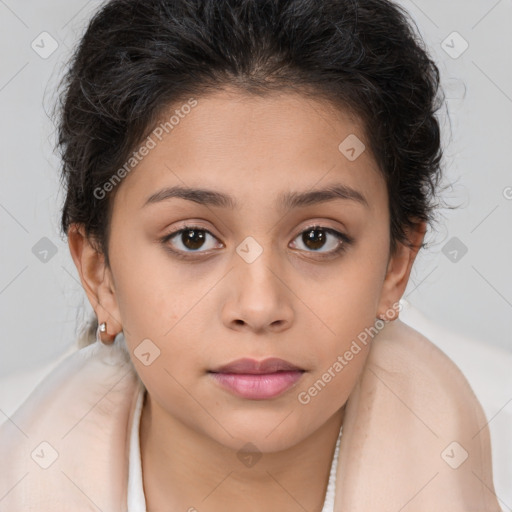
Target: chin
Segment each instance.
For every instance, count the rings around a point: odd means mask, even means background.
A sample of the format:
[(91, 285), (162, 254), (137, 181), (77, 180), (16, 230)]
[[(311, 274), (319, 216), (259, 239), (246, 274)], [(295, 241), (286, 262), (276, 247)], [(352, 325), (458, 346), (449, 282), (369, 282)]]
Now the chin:
[(219, 423), (225, 426), (229, 434), (220, 427), (215, 433), (215, 439), (223, 445), (237, 452), (241, 450), (268, 453), (283, 451), (288, 449), (301, 441), (314, 431), (314, 427), (309, 431), (305, 420), (302, 424), (294, 413), (290, 414), (291, 408), (287, 408), (270, 414), (263, 414), (260, 410), (252, 414), (243, 411), (237, 418), (219, 419)]

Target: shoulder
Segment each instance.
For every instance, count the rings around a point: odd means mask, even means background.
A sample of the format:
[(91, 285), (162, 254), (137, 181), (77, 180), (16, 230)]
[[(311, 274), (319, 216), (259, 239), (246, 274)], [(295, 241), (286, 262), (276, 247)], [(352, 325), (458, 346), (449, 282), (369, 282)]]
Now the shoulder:
[[(382, 493), (389, 492), (398, 508), (424, 487), (415, 500), (416, 510), (439, 510), (450, 502), (452, 511), (499, 511), (493, 489), (490, 438), (485, 414), (469, 383), (457, 365), (430, 340), (412, 327), (398, 319), (389, 323), (375, 336), (360, 380), (354, 391), (353, 403), (348, 405), (351, 411), (352, 437), (356, 447), (346, 449), (362, 460), (368, 459), (360, 482), (371, 480), (382, 487)], [(389, 473), (395, 475), (396, 480), (393, 484), (384, 476)]]
[(474, 441), (474, 436), (479, 437), (482, 442), (482, 448), (490, 443), (486, 418), (481, 405), (467, 379), (457, 365), (429, 339), (411, 326), (398, 319), (387, 324), (375, 338), (369, 355), (366, 367), (368, 377), (392, 394), (413, 411), (418, 411), (417, 415), (433, 433), (441, 438), (456, 438)]
[[(42, 503), (45, 509), (58, 509), (66, 503), (68, 509), (83, 509), (82, 497), (72, 491), (69, 480), (79, 482), (98, 493), (98, 501), (108, 509), (123, 496), (116, 495), (123, 482), (123, 460), (125, 456), (130, 415), (137, 395), (139, 381), (128, 354), (123, 348), (96, 343), (76, 351), (65, 359), (45, 378), (12, 415), (0, 427), (0, 497), (8, 494), (2, 502), (7, 510), (39, 510)], [(117, 479), (116, 485), (109, 488), (107, 483)], [(66, 486), (62, 478), (64, 474), (68, 478)]]
[[(31, 418), (41, 422), (43, 418), (60, 414), (69, 413), (83, 401), (87, 402), (101, 393), (111, 389), (113, 393), (109, 393), (104, 397), (108, 400), (116, 391), (116, 384), (124, 376), (133, 377), (134, 370), (128, 354), (119, 343), (109, 346), (97, 342), (78, 350), (64, 359), (48, 374), (42, 379), (14, 413), (11, 419), (16, 418), (23, 424), (28, 425)], [(65, 405), (65, 409), (59, 408)]]
[[(399, 319), (398, 319), (387, 324), (384, 328), (375, 338), (369, 357), (368, 364), (378, 369), (392, 381), (399, 383), (409, 382), (411, 386), (407, 388), (425, 400), (433, 400), (436, 396), (436, 409), (445, 409), (462, 400), (464, 405), (480, 405), (467, 379), (457, 365), (429, 339), (421, 333)], [(453, 414), (456, 410), (450, 409)]]

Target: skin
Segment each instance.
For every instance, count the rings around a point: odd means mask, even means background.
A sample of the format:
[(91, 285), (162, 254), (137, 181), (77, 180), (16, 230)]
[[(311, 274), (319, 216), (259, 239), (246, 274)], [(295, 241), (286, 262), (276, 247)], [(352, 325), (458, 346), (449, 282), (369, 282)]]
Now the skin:
[[(358, 121), (325, 103), (294, 94), (257, 97), (226, 89), (198, 99), (198, 105), (118, 184), (112, 213), (109, 245), (110, 269), (83, 233), (82, 227), (74, 224), (68, 234), (70, 250), (83, 284), (100, 322), (107, 321), (105, 340), (111, 340), (122, 329), (136, 369), (148, 391), (141, 418), (140, 438), (144, 489), (149, 510), (225, 511), (227, 507), (250, 511), (321, 511), (335, 444), (343, 420), (345, 404), (363, 368), (370, 345), (362, 349), (332, 381), (306, 405), (298, 402), (298, 394), (313, 385), (362, 331), (399, 301), (405, 290), (417, 251), (425, 233), (424, 222), (408, 234), (416, 249), (402, 245), (390, 256), (388, 197), (384, 181), (368, 148), (354, 161), (349, 161), (337, 147), (350, 133), (365, 141), (364, 133)], [(280, 357), (306, 370), (297, 384), (278, 397), (262, 400), (240, 398), (220, 387), (206, 371), (242, 357)], [(293, 209), (280, 209), (275, 200), (282, 192), (320, 190), (332, 184), (345, 184), (357, 190), (368, 200), (368, 206), (344, 198)], [(202, 187), (232, 195), (240, 207), (231, 209), (174, 198), (144, 206), (146, 199), (160, 189), (176, 185)], [(342, 253), (322, 259), (340, 245), (337, 237), (324, 231), (325, 243), (308, 244), (301, 234), (313, 224), (332, 229), (354, 238)], [(208, 230), (203, 244), (185, 246), (180, 234), (163, 244), (161, 238), (190, 224)], [(160, 356), (146, 367), (132, 352), (147, 337), (160, 349)], [(249, 264), (235, 250), (250, 235), (264, 251)], [(249, 442), (262, 457), (250, 468), (242, 463), (236, 453)], [(166, 247), (186, 253), (189, 259), (176, 258)]]

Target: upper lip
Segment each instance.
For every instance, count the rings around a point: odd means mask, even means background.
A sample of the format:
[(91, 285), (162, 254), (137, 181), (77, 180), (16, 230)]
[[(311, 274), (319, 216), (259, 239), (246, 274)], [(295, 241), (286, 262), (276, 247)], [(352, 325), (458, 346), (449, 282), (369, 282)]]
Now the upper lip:
[(225, 373), (248, 374), (267, 374), (282, 371), (305, 371), (291, 363), (279, 358), (269, 358), (259, 361), (248, 358), (243, 358), (231, 362), (225, 365), (219, 367), (211, 371), (214, 373)]

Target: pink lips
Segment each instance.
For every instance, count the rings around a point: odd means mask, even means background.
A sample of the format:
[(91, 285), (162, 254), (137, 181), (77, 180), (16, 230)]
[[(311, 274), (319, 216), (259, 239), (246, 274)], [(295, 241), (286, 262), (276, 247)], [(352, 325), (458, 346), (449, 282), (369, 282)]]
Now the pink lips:
[(270, 358), (260, 361), (244, 358), (232, 362), (208, 373), (221, 385), (221, 386), (239, 396), (249, 399), (268, 399), (279, 395), (293, 386), (301, 377), (304, 371), (288, 362), (277, 358)]

